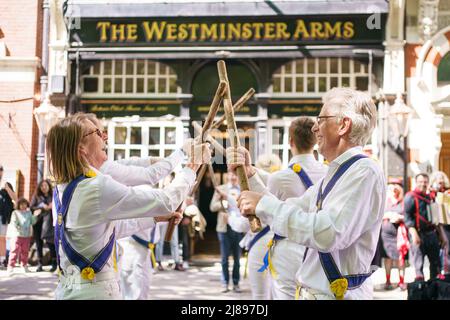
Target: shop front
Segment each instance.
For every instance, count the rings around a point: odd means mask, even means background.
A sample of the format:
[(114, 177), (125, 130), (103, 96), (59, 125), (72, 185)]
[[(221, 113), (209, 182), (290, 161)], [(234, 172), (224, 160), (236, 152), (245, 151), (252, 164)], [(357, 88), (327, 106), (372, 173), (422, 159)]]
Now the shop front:
[[(222, 59), (226, 61), (233, 102), (237, 101), (248, 89), (255, 88), (256, 94), (235, 115), (242, 140), (254, 156), (266, 153), (277, 153), (285, 166), (290, 156), (287, 136), (290, 120), (301, 115), (317, 116), (320, 110), (322, 95), (334, 86), (347, 86), (374, 93), (382, 84), (384, 27), (388, 7), (385, 1), (373, 1), (369, 9), (363, 1), (345, 2), (339, 1), (319, 2), (315, 1), (206, 3), (171, 3), (89, 4), (73, 1), (72, 17), (78, 18), (79, 28), (71, 29), (68, 53), (70, 64), (68, 79), (70, 96), (67, 108), (69, 112), (83, 111), (96, 113), (108, 128), (110, 160), (133, 156), (165, 156), (181, 145), (184, 138), (194, 133), (191, 121), (202, 121), (208, 113), (210, 103), (219, 83), (216, 62)], [(211, 192), (204, 191), (212, 186), (206, 184), (200, 191), (200, 208), (207, 219), (209, 232), (215, 233), (215, 214), (208, 211)], [(223, 162), (213, 165), (222, 184), (224, 180), (226, 168)], [(214, 135), (226, 144), (227, 138), (226, 127), (222, 126)]]

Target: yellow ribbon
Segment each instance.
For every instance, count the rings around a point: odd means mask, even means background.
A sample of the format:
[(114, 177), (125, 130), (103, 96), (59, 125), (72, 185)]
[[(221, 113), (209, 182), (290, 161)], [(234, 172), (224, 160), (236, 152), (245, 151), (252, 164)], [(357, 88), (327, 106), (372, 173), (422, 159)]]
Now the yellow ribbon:
[(295, 300), (299, 300), (301, 287), (300, 285), (297, 285), (295, 295)]
[(343, 300), (343, 299), (348, 287), (348, 282), (346, 278), (341, 278), (334, 280), (330, 285), (330, 289), (331, 291), (335, 296), (337, 300)]
[(113, 255), (113, 268), (115, 272), (118, 272), (117, 258), (116, 253), (116, 248), (117, 244), (115, 241), (113, 248), (112, 257)]
[(151, 261), (153, 266), (156, 267), (157, 264), (155, 254), (155, 244), (153, 243), (149, 243), (148, 248), (150, 249), (151, 255)]
[(86, 280), (93, 280), (95, 276), (95, 272), (93, 268), (89, 267), (85, 267), (81, 272), (81, 277)]
[(272, 262), (271, 253), (272, 245), (273, 247), (274, 243), (273, 239), (270, 239), (267, 246), (268, 246), (268, 268), (273, 279), (277, 279), (278, 276)]
[(248, 252), (246, 252), (244, 253), (245, 261), (244, 275), (244, 279), (248, 278), (247, 277), (248, 261)]

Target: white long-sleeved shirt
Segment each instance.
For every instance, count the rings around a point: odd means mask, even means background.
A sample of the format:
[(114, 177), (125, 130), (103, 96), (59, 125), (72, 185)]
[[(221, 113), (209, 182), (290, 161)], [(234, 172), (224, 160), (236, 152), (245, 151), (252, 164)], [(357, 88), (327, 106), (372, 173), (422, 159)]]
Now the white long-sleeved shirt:
[[(136, 219), (125, 224), (116, 224), (117, 220), (126, 219), (152, 217), (167, 214), (176, 210), (194, 184), (196, 175), (190, 168), (184, 168), (176, 177), (171, 184), (164, 189), (153, 189), (149, 186), (144, 185), (133, 187), (127, 187), (117, 182), (109, 176), (92, 169), (97, 173), (96, 177), (81, 181), (74, 192), (66, 219), (66, 237), (75, 250), (85, 257), (91, 259), (106, 245), (113, 230), (116, 226), (116, 239), (132, 234), (136, 231), (152, 227), (152, 219)], [(71, 265), (61, 247), (60, 249), (61, 265), (64, 272)], [(111, 271), (112, 266), (112, 258), (110, 258), (101, 272)], [(61, 198), (67, 184), (57, 186)], [(56, 209), (53, 208), (55, 222), (56, 220)]]
[(145, 184), (154, 185), (173, 171), (177, 165), (181, 163), (184, 157), (184, 153), (179, 148), (167, 157), (155, 163), (149, 158), (136, 158), (124, 159), (117, 161), (107, 161), (101, 166), (100, 171), (105, 174), (111, 175), (115, 180), (125, 185), (132, 186)]
[[(122, 184), (129, 186), (135, 186), (145, 184), (154, 185), (167, 176), (183, 161), (184, 153), (180, 149), (175, 151), (170, 155), (163, 159), (159, 159), (155, 162), (152, 157), (146, 158), (132, 158), (115, 161), (107, 161), (101, 166), (100, 171), (104, 174), (110, 175), (113, 179)], [(144, 219), (120, 220), (116, 222), (116, 232), (121, 238), (135, 234), (145, 240), (150, 241), (150, 233), (148, 229), (154, 227), (155, 224), (152, 218), (142, 218)], [(131, 229), (135, 231), (130, 233)]]
[[(259, 202), (256, 208), (256, 214), (261, 220), (265, 221), (273, 219), (272, 226), (274, 232), (291, 240), (310, 248), (305, 260), (296, 275), (297, 281), (303, 286), (332, 296), (327, 278), (321, 266), (318, 251), (331, 253), (340, 271), (344, 275), (368, 273), (377, 245), (384, 208), (386, 193), (386, 182), (383, 174), (377, 163), (371, 159), (361, 159), (354, 163), (341, 177), (323, 202), (321, 210), (317, 212), (316, 203), (320, 183), (314, 184), (301, 198), (291, 198), (284, 202), (267, 193)], [(328, 171), (324, 179), (323, 189), (340, 165), (354, 155), (362, 153), (362, 147), (355, 147), (346, 151), (330, 163)], [(371, 299), (374, 292), (369, 278), (358, 289), (348, 290), (345, 299)], [(249, 180), (252, 190), (265, 192), (264, 186), (252, 177)]]

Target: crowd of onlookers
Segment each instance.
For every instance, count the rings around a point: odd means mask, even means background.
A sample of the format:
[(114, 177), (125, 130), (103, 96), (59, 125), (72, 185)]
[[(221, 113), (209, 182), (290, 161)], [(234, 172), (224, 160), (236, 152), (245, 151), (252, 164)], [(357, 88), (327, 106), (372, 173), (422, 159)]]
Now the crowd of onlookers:
[(437, 278), (444, 279), (450, 276), (449, 260), (449, 251), (450, 225), (443, 223), (437, 223), (436, 219), (437, 211), (448, 211), (448, 196), (450, 196), (450, 184), (447, 176), (444, 172), (438, 171), (429, 176), (423, 173), (418, 174), (415, 178), (415, 188), (404, 195), (402, 181), (398, 179), (389, 179), (388, 184), (388, 193), (386, 201), (386, 209), (383, 219), (380, 241), (380, 257), (384, 258), (384, 264), (386, 275), (386, 282), (384, 287), (387, 291), (396, 287), (391, 281), (391, 271), (393, 267), (397, 267), (399, 272), (398, 286), (404, 291), (407, 287), (404, 280), (405, 272), (405, 266), (408, 262), (415, 270), (415, 280), (424, 280), (424, 258), (427, 257), (429, 262), (429, 274), (431, 280)]
[[(30, 258), (30, 245), (33, 241), (37, 256), (34, 260), (37, 264), (36, 272), (40, 272), (44, 271), (43, 267), (44, 263), (50, 261), (51, 267), (48, 271), (53, 272), (57, 269), (55, 245), (54, 244), (54, 231), (52, 213), (52, 187), (50, 181), (46, 180), (42, 180), (38, 185), (32, 197), (31, 202), (24, 198), (18, 198), (17, 194), (11, 184), (7, 182), (3, 183), (0, 188), (0, 213), (1, 217), (0, 234), (0, 260), (1, 266), (7, 268), (8, 274), (12, 274), (16, 265), (16, 261), (20, 263), (25, 272), (28, 272), (28, 265)], [(48, 246), (50, 259), (44, 259), (44, 246)], [(0, 164), (0, 183), (2, 183), (4, 169)]]

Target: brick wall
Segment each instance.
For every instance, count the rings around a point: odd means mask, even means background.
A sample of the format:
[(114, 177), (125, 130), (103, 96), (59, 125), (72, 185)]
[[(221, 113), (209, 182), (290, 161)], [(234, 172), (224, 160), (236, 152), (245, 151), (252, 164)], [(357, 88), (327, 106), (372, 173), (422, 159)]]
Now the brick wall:
[[(34, 97), (40, 92), (39, 79), (40, 71), (38, 68), (34, 82), (26, 81), (10, 82), (4, 81), (0, 82), (0, 161), (6, 169), (17, 169), (21, 171), (19, 194), (30, 199), (36, 185), (37, 173), (36, 155), (38, 146), (38, 129), (33, 117), (33, 109), (40, 104)], [(13, 1), (0, 1), (0, 24), (2, 39), (8, 50), (8, 55), (17, 58), (33, 58), (41, 56), (42, 27), (42, 0), (15, 0)]]

